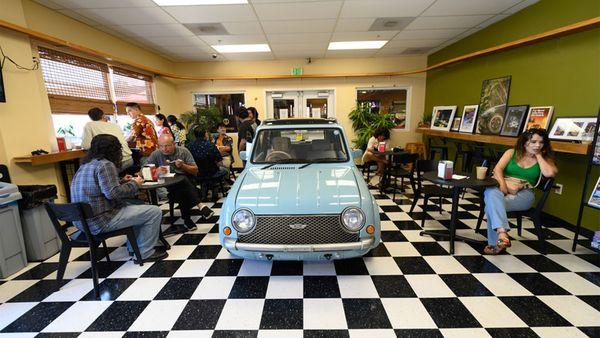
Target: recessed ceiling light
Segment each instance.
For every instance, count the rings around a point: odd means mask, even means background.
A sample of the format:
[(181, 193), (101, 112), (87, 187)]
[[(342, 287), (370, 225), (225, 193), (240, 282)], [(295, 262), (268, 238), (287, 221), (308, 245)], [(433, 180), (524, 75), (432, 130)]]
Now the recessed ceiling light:
[(389, 41), (354, 41), (334, 42), (330, 42), (329, 47), (328, 45), (328, 50), (341, 50), (364, 49), (379, 49), (385, 45)]
[(271, 51), (268, 44), (239, 44), (235, 45), (212, 45), (211, 47), (218, 51), (220, 53), (239, 53), (262, 52), (269, 52)]
[(249, 2), (246, 0), (153, 0), (157, 5), (162, 6), (174, 6), (197, 5), (217, 5), (238, 4), (246, 4)]

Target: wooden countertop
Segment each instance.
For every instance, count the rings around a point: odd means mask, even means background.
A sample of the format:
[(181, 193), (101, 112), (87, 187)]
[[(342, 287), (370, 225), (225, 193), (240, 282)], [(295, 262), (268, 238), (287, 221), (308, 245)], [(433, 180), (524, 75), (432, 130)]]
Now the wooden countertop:
[(13, 158), (15, 163), (28, 163), (33, 166), (37, 166), (58, 163), (58, 162), (72, 160), (81, 158), (85, 156), (86, 152), (85, 150), (80, 149), (78, 150), (74, 150), (58, 152), (40, 155), (33, 155), (18, 157)]
[[(453, 132), (434, 130), (427, 128), (417, 128), (416, 132), (426, 135), (440, 137), (450, 138), (482, 143), (495, 144), (510, 146), (514, 146), (517, 139), (516, 137), (508, 137), (496, 135), (489, 135)], [(551, 141), (552, 149), (556, 152), (568, 153), (586, 155), (588, 152), (590, 144), (585, 144), (553, 140)]]

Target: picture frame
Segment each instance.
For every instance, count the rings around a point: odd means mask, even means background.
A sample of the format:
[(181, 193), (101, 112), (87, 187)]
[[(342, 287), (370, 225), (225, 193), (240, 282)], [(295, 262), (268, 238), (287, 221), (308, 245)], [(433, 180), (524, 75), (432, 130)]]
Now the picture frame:
[(588, 205), (594, 208), (600, 209), (600, 177), (598, 177), (598, 179), (591, 193), (588, 201)]
[(513, 137), (517, 137), (520, 133), (522, 131), (526, 116), (528, 111), (529, 105), (517, 105), (513, 106), (508, 106), (506, 113), (500, 133), (501, 136)]
[(582, 141), (584, 133), (594, 133), (596, 126), (596, 117), (557, 117), (549, 134), (549, 138), (553, 140)]
[(526, 120), (526, 123), (524, 127), (523, 131), (533, 128), (537, 128), (548, 129), (553, 112), (553, 106), (536, 106), (534, 107), (530, 107)]
[(461, 123), (461, 117), (454, 117), (452, 125), (450, 131), (459, 131)]
[(508, 101), (511, 79), (511, 75), (506, 76), (483, 81), (480, 97), (479, 110), (479, 114), (476, 125), (476, 132), (479, 134), (486, 134), (497, 135), (500, 133), (503, 123)]
[(430, 129), (436, 130), (449, 131), (451, 127), (457, 107), (458, 106), (435, 106), (433, 109), (431, 126)]
[(466, 133), (473, 133), (476, 124), (479, 105), (475, 104), (476, 105), (464, 105), (463, 110), (459, 132)]

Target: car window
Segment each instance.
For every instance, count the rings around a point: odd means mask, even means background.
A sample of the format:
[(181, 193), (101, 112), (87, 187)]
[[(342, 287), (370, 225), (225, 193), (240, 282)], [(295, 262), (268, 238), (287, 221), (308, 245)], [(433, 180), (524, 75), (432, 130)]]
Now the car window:
[(329, 128), (285, 129), (268, 129), (260, 130), (256, 137), (252, 153), (252, 163), (283, 163), (344, 162), (348, 161), (348, 154), (345, 145), (344, 136), (340, 129), (336, 128)]

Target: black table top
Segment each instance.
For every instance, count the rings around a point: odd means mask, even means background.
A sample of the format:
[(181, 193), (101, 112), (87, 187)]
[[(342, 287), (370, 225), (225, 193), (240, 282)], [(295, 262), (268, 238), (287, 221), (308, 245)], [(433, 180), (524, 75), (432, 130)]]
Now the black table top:
[(423, 178), (433, 183), (440, 185), (444, 185), (459, 188), (481, 188), (495, 186), (498, 184), (494, 178), (488, 177), (482, 180), (478, 180), (473, 174), (463, 174), (463, 176), (469, 176), (468, 178), (460, 179), (455, 179), (445, 180), (437, 176), (437, 171), (431, 171), (423, 174)]
[(152, 182), (146, 182), (139, 187), (139, 189), (148, 190), (156, 189), (170, 186), (179, 183), (184, 180), (185, 176), (186, 175), (177, 175), (173, 177), (169, 177), (159, 178), (159, 180), (164, 179), (164, 183)]

